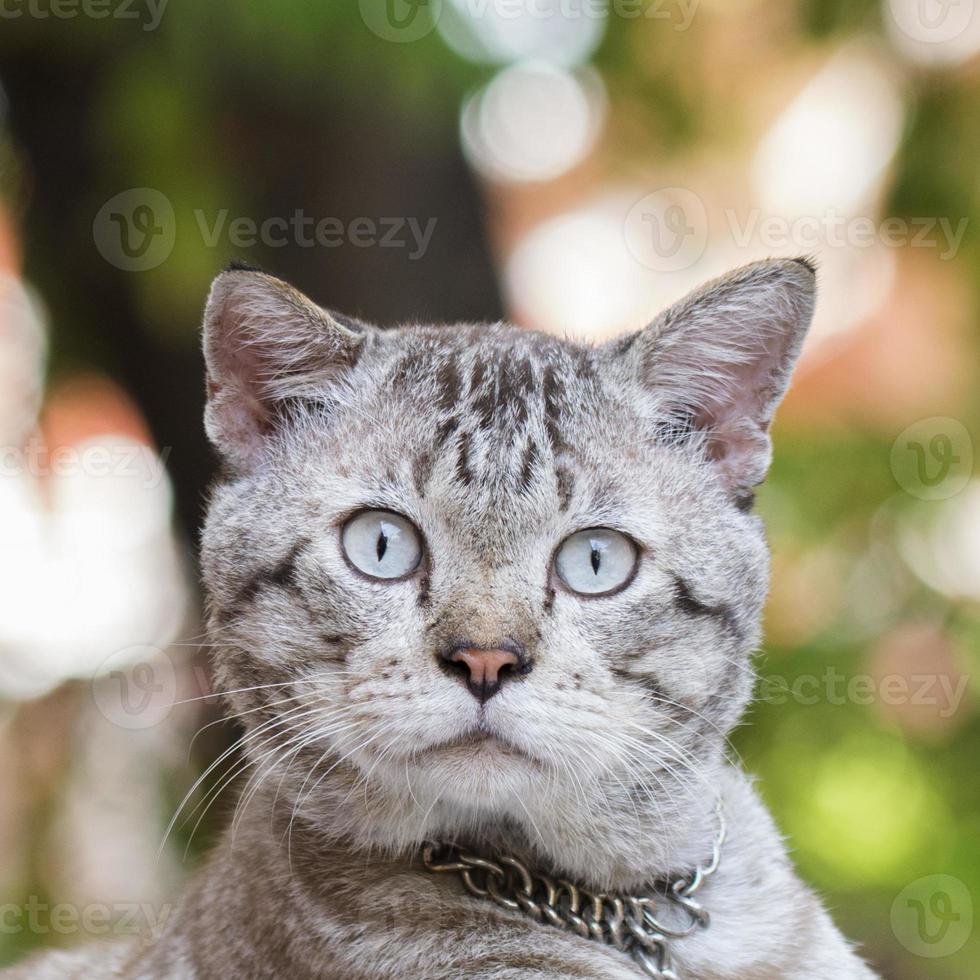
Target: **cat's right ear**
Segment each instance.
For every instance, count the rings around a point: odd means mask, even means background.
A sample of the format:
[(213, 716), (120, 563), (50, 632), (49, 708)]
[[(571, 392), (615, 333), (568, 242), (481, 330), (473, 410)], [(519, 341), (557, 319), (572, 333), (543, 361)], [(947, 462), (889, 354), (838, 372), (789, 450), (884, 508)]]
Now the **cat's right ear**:
[(355, 363), (369, 328), (328, 313), (284, 281), (256, 270), (234, 268), (219, 275), (212, 284), (204, 315), (203, 343), (207, 374), (206, 433), (215, 446), (237, 469), (248, 471), (259, 461), (266, 440), (290, 400), (323, 395), (326, 385)]
[(645, 329), (610, 346), (651, 398), (664, 422), (700, 436), (704, 455), (721, 484), (738, 500), (746, 500), (752, 488), (764, 480), (771, 456), (769, 429), (773, 414), (787, 387), (813, 313), (816, 286), (815, 267), (806, 258), (768, 260), (747, 265), (696, 290), (662, 314)]

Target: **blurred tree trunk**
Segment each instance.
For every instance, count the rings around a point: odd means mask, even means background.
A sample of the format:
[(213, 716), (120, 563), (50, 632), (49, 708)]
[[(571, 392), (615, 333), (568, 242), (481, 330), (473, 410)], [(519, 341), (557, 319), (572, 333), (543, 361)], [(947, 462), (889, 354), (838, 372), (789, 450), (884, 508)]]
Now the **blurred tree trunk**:
[[(201, 98), (222, 109), (206, 131), (191, 136), (214, 143), (217, 155), (235, 167), (223, 207), (258, 221), (271, 216), (289, 219), (297, 208), (316, 218), (414, 218), (422, 225), (435, 218), (437, 230), (425, 255), (412, 259), (407, 248), (357, 247), (348, 241), (336, 248), (289, 246), (249, 249), (240, 256), (294, 282), (324, 305), (385, 324), (403, 320), (492, 320), (500, 317), (500, 303), (483, 231), (478, 192), (456, 144), (437, 153), (392, 108), (391, 92), (363, 91), (360, 103), (292, 100), (288, 108), (269, 99), (261, 78), (219, 79)], [(148, 183), (138, 171), (123, 187), (100, 166), (99, 143), (106, 122), (100, 101), (118, 59), (133, 57), (123, 34), (115, 46), (94, 49), (91, 57), (70, 56), (62, 45), (46, 45), (36, 33), (34, 43), (18, 44), (10, 34), (0, 41), (0, 80), (7, 95), (9, 132), (21, 160), (23, 199), (21, 212), (26, 278), (38, 288), (51, 313), (52, 371), (55, 377), (83, 367), (105, 371), (129, 391), (145, 414), (157, 446), (173, 448), (168, 460), (180, 523), (196, 545), (206, 489), (216, 463), (202, 432), (203, 370), (194, 325), (188, 324), (180, 344), (154, 330), (129, 277), (142, 274), (115, 269), (96, 252), (91, 222), (100, 205), (120, 191)], [(446, 119), (439, 128), (454, 130), (455, 120)], [(132, 46), (144, 40), (132, 33)]]

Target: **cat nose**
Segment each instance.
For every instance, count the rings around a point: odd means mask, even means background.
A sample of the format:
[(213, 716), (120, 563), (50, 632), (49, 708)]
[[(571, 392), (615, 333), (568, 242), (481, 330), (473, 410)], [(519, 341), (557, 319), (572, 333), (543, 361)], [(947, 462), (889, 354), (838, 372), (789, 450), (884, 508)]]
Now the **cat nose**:
[(516, 643), (508, 641), (491, 648), (480, 648), (459, 643), (440, 657), (449, 671), (457, 673), (465, 682), (470, 691), (482, 704), (495, 695), (505, 680), (512, 678), (521, 667), (521, 673), (527, 673), (522, 648)]

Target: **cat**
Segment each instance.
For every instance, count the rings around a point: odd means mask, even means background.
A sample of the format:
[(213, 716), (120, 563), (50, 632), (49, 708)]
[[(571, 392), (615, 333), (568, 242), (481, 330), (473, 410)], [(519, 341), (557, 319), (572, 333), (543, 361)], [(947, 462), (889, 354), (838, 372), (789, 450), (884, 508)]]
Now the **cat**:
[[(769, 565), (763, 527), (751, 504), (772, 456), (768, 431), (811, 319), (817, 286), (813, 264), (799, 259), (752, 263), (695, 291), (638, 332), (593, 346), (500, 324), (379, 328), (327, 312), (281, 280), (236, 266), (215, 279), (205, 311), (206, 429), (228, 469), (212, 493), (201, 544), (216, 680), (241, 725), (249, 775), (231, 826), (157, 936), (102, 949), (50, 954), (8, 974), (12, 977), (427, 979), (431, 980), (618, 980), (657, 975), (688, 980), (856, 980), (875, 977), (794, 872), (774, 824), (726, 745), (750, 698)], [(661, 896), (658, 914), (688, 936), (616, 946), (583, 930), (564, 929), (529, 914), (505, 894), (505, 869), (564, 880), (595, 894)], [(691, 898), (690, 913), (662, 894), (675, 879)], [(568, 919), (567, 896), (552, 906)]]

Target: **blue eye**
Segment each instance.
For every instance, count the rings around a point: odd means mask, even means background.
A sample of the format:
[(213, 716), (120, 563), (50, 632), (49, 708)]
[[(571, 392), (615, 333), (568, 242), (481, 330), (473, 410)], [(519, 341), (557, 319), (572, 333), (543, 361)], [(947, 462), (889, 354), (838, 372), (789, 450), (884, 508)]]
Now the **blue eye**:
[(420, 563), (422, 552), (421, 536), (412, 523), (394, 512), (373, 510), (355, 515), (343, 528), (341, 540), (345, 555), (354, 567), (373, 578), (386, 579), (400, 578), (414, 571)]
[(568, 536), (559, 548), (555, 560), (556, 569), (561, 579), (572, 591), (586, 595), (603, 595), (617, 590), (630, 581), (637, 563), (637, 548), (630, 538), (619, 532), (604, 528), (594, 528), (580, 531)]

